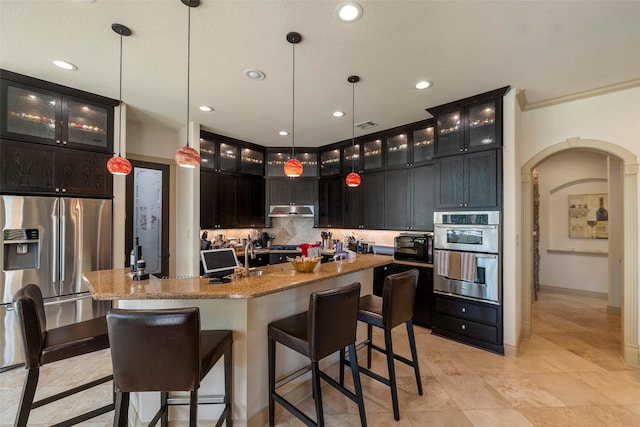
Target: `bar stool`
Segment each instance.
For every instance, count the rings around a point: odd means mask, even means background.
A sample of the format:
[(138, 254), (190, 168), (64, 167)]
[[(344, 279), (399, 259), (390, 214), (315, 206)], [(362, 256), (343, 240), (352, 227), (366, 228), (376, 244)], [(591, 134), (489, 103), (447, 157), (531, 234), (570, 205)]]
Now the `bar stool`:
[[(419, 396), (423, 394), (416, 348), (412, 319), (416, 287), (419, 274), (417, 268), (404, 272), (387, 276), (384, 282), (382, 298), (374, 295), (367, 295), (360, 298), (360, 307), (357, 320), (367, 323), (367, 368), (359, 367), (362, 373), (381, 382), (390, 387), (395, 421), (399, 420), (399, 411), (395, 373), (394, 359), (414, 368)], [(402, 323), (406, 324), (412, 359), (408, 360), (402, 356), (393, 353), (391, 330)], [(372, 348), (386, 355), (389, 377), (386, 378), (370, 370), (371, 366), (371, 354)], [(372, 326), (384, 329), (385, 349), (372, 343)], [(343, 383), (345, 358), (342, 349), (341, 358), (340, 382)]]
[(167, 426), (169, 405), (180, 404), (171, 402), (167, 394), (172, 391), (190, 391), (190, 426), (195, 427), (197, 423), (198, 390), (201, 381), (219, 360), (224, 355), (225, 395), (210, 403), (225, 405), (216, 425), (220, 426), (226, 420), (226, 427), (232, 427), (232, 330), (200, 330), (200, 316), (198, 307), (154, 310), (133, 310), (113, 309), (106, 315), (109, 334), (116, 395), (116, 407), (114, 426), (127, 427), (128, 420), (129, 392), (161, 391), (161, 403), (160, 408), (148, 426), (153, 427), (160, 419), (163, 427)]
[[(358, 304), (361, 284), (356, 282), (350, 285), (325, 291), (315, 292), (310, 295), (308, 311), (273, 322), (268, 325), (269, 402), (269, 426), (275, 426), (275, 402), (277, 402), (308, 426), (324, 426), (320, 378), (326, 381), (358, 405), (362, 427), (367, 426), (362, 392), (355, 350)], [(276, 392), (275, 371), (275, 355), (276, 341), (309, 358), (311, 362), (313, 396), (315, 396), (317, 423)], [(327, 356), (340, 350), (344, 351), (344, 347), (348, 347), (351, 363), (355, 394), (319, 369), (319, 361)]]
[[(36, 284), (30, 284), (17, 291), (13, 298), (13, 305), (20, 328), (24, 352), (26, 360), (25, 367), (28, 371), (26, 376), (14, 426), (23, 427), (27, 425), (31, 410), (45, 405), (112, 380), (112, 375), (106, 376), (34, 402), (39, 376), (40, 367), (46, 364), (109, 348), (106, 320), (104, 316), (73, 324), (47, 330), (45, 311), (41, 289)], [(61, 422), (56, 426), (71, 426), (113, 410), (115, 405), (113, 403)]]

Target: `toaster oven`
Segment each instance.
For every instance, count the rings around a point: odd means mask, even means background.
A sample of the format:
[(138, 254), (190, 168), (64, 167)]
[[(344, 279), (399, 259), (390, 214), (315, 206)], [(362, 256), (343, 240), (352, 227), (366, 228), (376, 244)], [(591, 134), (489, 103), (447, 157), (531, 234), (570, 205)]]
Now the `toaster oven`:
[(400, 260), (406, 260), (433, 264), (433, 232), (427, 232), (425, 233), (402, 233), (395, 237), (394, 242), (394, 258)]

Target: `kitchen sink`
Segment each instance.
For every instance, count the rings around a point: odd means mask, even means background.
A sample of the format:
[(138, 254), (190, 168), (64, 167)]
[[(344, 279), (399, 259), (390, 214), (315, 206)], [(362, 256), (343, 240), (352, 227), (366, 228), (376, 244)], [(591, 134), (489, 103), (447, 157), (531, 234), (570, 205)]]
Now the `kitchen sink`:
[(270, 273), (268, 271), (262, 270), (250, 270), (248, 274), (249, 277), (253, 277), (260, 276)]

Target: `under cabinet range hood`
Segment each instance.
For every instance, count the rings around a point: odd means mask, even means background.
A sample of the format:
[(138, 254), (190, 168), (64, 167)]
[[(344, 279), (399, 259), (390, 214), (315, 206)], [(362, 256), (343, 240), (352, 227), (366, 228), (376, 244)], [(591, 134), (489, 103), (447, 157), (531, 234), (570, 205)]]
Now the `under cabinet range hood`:
[(314, 218), (314, 205), (271, 205), (269, 212), (269, 217), (274, 218), (281, 218), (285, 217), (290, 218)]

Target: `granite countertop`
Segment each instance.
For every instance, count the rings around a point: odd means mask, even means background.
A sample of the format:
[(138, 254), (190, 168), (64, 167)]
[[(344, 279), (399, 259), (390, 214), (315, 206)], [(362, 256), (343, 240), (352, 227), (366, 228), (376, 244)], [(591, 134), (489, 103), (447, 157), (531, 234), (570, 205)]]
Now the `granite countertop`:
[(149, 280), (133, 281), (128, 277), (129, 269), (124, 268), (83, 273), (83, 281), (88, 287), (95, 300), (120, 300), (165, 299), (209, 299), (254, 298), (275, 293), (331, 278), (388, 264), (394, 261), (392, 256), (367, 254), (360, 254), (354, 259), (319, 264), (317, 271), (310, 273), (298, 273), (290, 263), (272, 265), (257, 268), (269, 272), (261, 276), (236, 279), (224, 284), (209, 284), (208, 278), (162, 279), (151, 276)]

